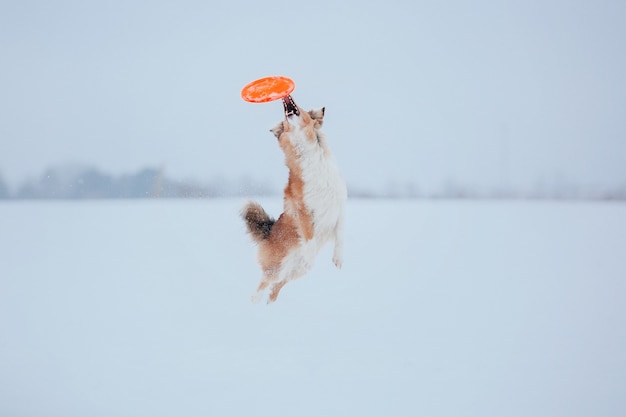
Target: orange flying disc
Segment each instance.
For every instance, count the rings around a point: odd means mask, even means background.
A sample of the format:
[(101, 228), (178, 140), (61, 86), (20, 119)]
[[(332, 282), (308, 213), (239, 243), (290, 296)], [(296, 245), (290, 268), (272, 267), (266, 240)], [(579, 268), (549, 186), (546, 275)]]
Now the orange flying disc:
[(242, 98), (246, 101), (256, 103), (261, 103), (273, 101), (286, 97), (295, 89), (295, 83), (290, 78), (282, 76), (271, 76), (258, 79), (248, 84), (242, 89), (241, 94)]

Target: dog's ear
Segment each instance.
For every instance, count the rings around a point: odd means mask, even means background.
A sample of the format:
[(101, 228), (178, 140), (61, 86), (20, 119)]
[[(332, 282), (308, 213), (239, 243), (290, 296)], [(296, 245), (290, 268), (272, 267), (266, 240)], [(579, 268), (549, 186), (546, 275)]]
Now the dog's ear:
[(310, 110), (308, 113), (311, 118), (316, 122), (315, 125), (316, 128), (320, 128), (322, 125), (325, 112), (325, 107), (320, 108), (322, 109), (314, 110)]
[(271, 129), (270, 130), (278, 140), (280, 137), (284, 130), (283, 122), (281, 122)]

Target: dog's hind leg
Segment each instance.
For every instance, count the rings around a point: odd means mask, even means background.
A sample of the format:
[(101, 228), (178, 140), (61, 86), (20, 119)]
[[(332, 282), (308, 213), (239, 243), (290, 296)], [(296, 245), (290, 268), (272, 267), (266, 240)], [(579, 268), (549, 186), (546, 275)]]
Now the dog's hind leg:
[(252, 296), (251, 301), (256, 304), (259, 303), (262, 297), (265, 290), (269, 285), (269, 282), (264, 279), (263, 279), (258, 287), (256, 291)]
[(303, 276), (312, 268), (314, 259), (317, 251), (316, 247), (317, 243), (313, 241), (309, 241), (294, 250), (284, 259), (277, 277), (272, 285), (267, 303), (273, 303), (277, 298), (279, 293), (286, 283), (297, 279)]
[(277, 298), (279, 293), (282, 288), (287, 282), (288, 281), (284, 280), (273, 285), (269, 295), (268, 302), (268, 304), (274, 302)]
[(261, 300), (265, 291), (271, 283), (276, 281), (277, 275), (275, 271), (272, 270), (268, 271), (264, 271), (263, 276), (259, 285), (256, 291), (252, 296), (252, 302), (256, 304)]

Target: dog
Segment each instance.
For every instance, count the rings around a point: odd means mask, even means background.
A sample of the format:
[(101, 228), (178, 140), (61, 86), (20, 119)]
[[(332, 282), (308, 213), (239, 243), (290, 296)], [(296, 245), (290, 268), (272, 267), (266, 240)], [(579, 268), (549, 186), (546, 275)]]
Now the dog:
[(329, 241), (334, 240), (333, 261), (337, 268), (341, 268), (343, 260), (345, 206), (347, 199), (347, 188), (321, 129), (326, 108), (306, 112), (296, 104), (291, 96), (283, 97), (284, 119), (271, 130), (284, 154), (289, 173), (287, 185), (284, 190), (284, 212), (275, 220), (256, 202), (250, 201), (243, 207), (241, 214), (247, 227), (247, 232), (258, 246), (258, 261), (262, 270), (262, 279), (251, 301), (257, 302), (263, 297), (265, 290), (269, 288), (268, 304), (274, 302), (285, 284), (306, 274), (312, 267), (319, 250)]

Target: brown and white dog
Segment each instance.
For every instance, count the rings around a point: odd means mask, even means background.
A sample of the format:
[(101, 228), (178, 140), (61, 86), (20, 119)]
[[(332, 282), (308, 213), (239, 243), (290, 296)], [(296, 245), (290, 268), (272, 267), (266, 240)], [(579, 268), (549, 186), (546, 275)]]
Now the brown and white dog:
[(334, 240), (333, 262), (340, 269), (343, 261), (343, 236), (344, 214), (347, 190), (324, 135), (321, 131), (325, 109), (305, 111), (296, 105), (290, 95), (283, 100), (285, 119), (270, 131), (275, 135), (284, 154), (289, 172), (288, 182), (284, 191), (284, 211), (276, 221), (256, 202), (247, 202), (242, 211), (242, 216), (246, 223), (249, 234), (258, 245), (258, 260), (262, 270), (262, 278), (253, 299), (257, 303), (270, 286), (268, 303), (275, 301), (282, 287), (288, 282), (304, 275), (310, 270), (321, 247), (329, 241)]

